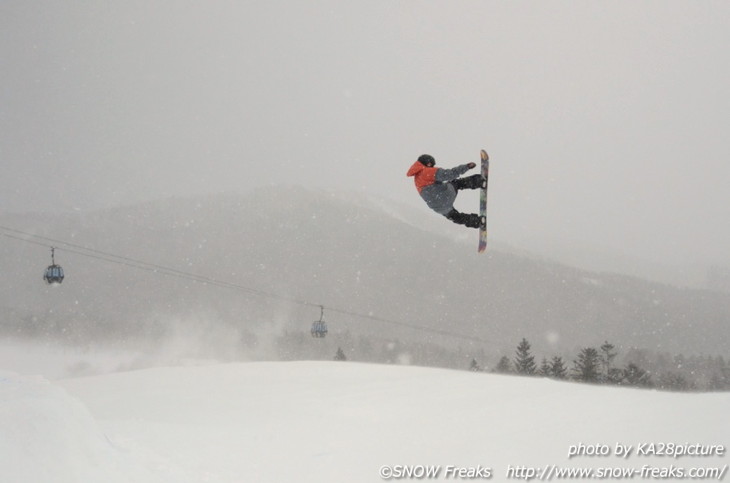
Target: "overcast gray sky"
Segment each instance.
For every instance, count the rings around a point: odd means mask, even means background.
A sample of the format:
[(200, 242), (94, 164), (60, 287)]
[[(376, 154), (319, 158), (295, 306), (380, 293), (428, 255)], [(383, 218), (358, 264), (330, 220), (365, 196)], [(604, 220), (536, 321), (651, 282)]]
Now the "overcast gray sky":
[(431, 153), (444, 167), (478, 160), (479, 148), (486, 148), (493, 158), (490, 185), (490, 236), (535, 248), (556, 241), (615, 249), (637, 257), (669, 263), (686, 260), (730, 264), (730, 2), (720, 1), (385, 1), (298, 0), (234, 1), (41, 1), (7, 0), (0, 3), (0, 201), (3, 210), (84, 210), (182, 194), (216, 192), (287, 183), (384, 195), (425, 209), (404, 172), (420, 153)]

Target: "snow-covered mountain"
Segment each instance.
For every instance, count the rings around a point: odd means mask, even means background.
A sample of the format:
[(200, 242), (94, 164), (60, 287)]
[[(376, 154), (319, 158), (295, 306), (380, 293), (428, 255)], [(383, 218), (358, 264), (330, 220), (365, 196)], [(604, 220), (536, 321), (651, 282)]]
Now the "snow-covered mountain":
[[(677, 288), (615, 274), (590, 272), (520, 254), (496, 243), (485, 255), (476, 255), (476, 235), (428, 213), (359, 195), (344, 195), (293, 187), (278, 187), (249, 193), (173, 199), (103, 211), (60, 216), (7, 214), (0, 216), (0, 225), (71, 244), (40, 243), (59, 246), (55, 258), (66, 270), (67, 278), (60, 287), (46, 287), (39, 278), (50, 259), (49, 247), (4, 237), (0, 252), (6, 286), (0, 293), (4, 334), (60, 337), (78, 342), (127, 341), (139, 336), (150, 340), (175, 331), (209, 335), (219, 330), (219, 339), (228, 339), (231, 330), (244, 339), (260, 341), (267, 333), (306, 332), (323, 304), (331, 334), (364, 334), (384, 340), (416, 340), (482, 350), (494, 355), (511, 354), (520, 338), (527, 337), (540, 355), (573, 353), (579, 347), (599, 345), (607, 339), (623, 351), (632, 346), (674, 353), (726, 355), (730, 298), (728, 294)], [(138, 269), (137, 259), (153, 263), (163, 269)], [(197, 274), (215, 283), (195, 282), (184, 274)], [(108, 261), (107, 253), (123, 257)]]

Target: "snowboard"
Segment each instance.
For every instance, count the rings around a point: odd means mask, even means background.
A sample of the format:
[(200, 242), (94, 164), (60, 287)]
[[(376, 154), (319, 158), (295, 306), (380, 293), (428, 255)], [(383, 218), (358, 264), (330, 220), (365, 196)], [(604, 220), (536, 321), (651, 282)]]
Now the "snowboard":
[(480, 192), (480, 203), (479, 214), (481, 222), (481, 225), (479, 229), (479, 238), (478, 253), (481, 253), (485, 251), (487, 246), (487, 228), (486, 224), (487, 200), (487, 189), (489, 165), (489, 157), (486, 151), (482, 149), (480, 153), (481, 161), (482, 176), (484, 177), (484, 182)]

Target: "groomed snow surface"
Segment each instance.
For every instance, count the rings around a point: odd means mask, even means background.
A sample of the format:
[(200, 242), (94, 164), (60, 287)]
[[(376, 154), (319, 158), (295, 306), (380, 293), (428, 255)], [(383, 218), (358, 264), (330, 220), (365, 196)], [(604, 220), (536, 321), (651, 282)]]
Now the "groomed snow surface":
[[(583, 385), (573, 383), (428, 368), (343, 362), (250, 362), (164, 367), (53, 381), (37, 376), (0, 372), (0, 482), (379, 482), (381, 468), (403, 471), (398, 465), (441, 466), (437, 478), (400, 478), (443, 481), (483, 480), (488, 468), (491, 481), (526, 480), (527, 474), (514, 468), (575, 467), (724, 467), (729, 456), (694, 457), (640, 456), (635, 453), (639, 443), (730, 445), (730, 393), (685, 394)], [(609, 456), (568, 456), (569, 450), (582, 444), (585, 452), (609, 446)], [(444, 473), (449, 465), (474, 469), (461, 477)], [(615, 454), (616, 443), (634, 447), (627, 460)]]

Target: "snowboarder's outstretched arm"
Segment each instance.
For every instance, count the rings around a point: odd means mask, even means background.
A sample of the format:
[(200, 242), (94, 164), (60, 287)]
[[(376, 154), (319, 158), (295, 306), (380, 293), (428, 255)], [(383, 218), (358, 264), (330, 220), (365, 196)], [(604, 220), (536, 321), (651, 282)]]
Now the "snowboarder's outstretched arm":
[(436, 172), (435, 177), (435, 181), (440, 182), (446, 182), (451, 181), (456, 179), (460, 176), (476, 166), (475, 163), (469, 163), (449, 169), (439, 168)]

